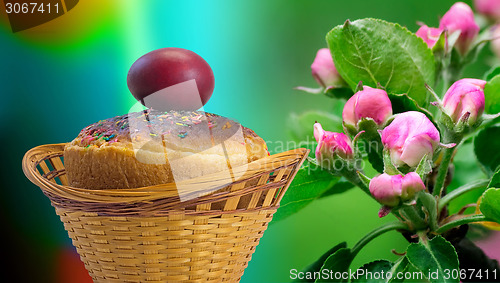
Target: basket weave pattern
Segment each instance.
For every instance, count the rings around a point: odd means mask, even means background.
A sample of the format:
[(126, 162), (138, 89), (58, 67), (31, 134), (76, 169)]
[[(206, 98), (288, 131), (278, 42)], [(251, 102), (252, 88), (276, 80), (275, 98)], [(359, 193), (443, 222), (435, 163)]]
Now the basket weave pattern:
[[(201, 282), (238, 282), (288, 186), (308, 153), (307, 149), (297, 149), (265, 158), (232, 170), (241, 178), (228, 180), (226, 176), (217, 173), (185, 181), (183, 187), (190, 187), (188, 191), (178, 192), (176, 184), (169, 184), (133, 189), (101, 190), (89, 190), (69, 187), (62, 158), (64, 144), (38, 146), (27, 153), (23, 161), (23, 169), (27, 177), (44, 191), (54, 207), (94, 282), (171, 282), (178, 281)], [(185, 196), (194, 195), (198, 196), (181, 202), (180, 192)], [(198, 195), (203, 189), (210, 193)]]

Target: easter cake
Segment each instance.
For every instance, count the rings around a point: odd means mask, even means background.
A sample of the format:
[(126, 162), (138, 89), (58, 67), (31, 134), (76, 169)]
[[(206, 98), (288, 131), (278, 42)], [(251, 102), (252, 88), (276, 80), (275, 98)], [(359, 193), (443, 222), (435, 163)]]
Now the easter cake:
[(74, 140), (65, 146), (64, 159), (66, 171), (70, 185), (74, 187), (89, 189), (113, 189), (134, 188), (180, 181), (233, 168), (269, 155), (264, 140), (251, 130), (228, 118), (200, 111), (170, 111), (166, 112), (149, 109), (100, 121), (84, 128)]

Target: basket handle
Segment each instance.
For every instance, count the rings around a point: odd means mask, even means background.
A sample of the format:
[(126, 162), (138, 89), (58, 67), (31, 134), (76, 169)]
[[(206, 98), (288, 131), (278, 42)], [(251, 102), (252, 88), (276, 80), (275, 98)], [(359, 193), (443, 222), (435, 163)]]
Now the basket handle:
[(58, 144), (50, 144), (36, 147), (29, 150), (24, 156), (22, 162), (22, 168), (25, 175), (31, 182), (40, 187), (46, 185), (43, 178), (37, 178), (40, 176), (36, 167), (41, 161), (49, 155), (56, 153), (60, 153), (64, 151), (65, 143), (60, 143)]

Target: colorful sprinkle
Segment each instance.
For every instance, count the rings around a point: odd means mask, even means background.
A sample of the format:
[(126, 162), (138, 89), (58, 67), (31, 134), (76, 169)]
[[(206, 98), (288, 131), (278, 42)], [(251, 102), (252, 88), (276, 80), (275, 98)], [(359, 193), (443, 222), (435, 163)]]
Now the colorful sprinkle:
[(208, 123), (208, 127), (211, 128), (216, 127), (217, 126), (216, 122), (209, 121)]
[[(176, 135), (180, 138), (185, 138), (188, 134), (189, 128), (202, 123), (207, 124), (209, 128), (217, 127), (219, 122), (222, 129), (228, 129), (232, 127), (234, 123), (225, 119), (219, 119), (218, 116), (208, 113), (193, 111), (165, 112), (159, 112), (148, 110), (132, 113), (97, 122), (84, 128), (80, 134), (80, 139), (79, 143), (83, 147), (95, 146), (100, 147), (112, 143), (124, 140), (132, 141), (149, 139), (162, 135)], [(139, 121), (139, 125), (134, 124)], [(162, 130), (156, 131), (158, 129)]]
[(225, 122), (227, 123), (222, 127), (223, 131), (224, 129), (228, 129), (231, 128), (231, 124), (229, 122)]

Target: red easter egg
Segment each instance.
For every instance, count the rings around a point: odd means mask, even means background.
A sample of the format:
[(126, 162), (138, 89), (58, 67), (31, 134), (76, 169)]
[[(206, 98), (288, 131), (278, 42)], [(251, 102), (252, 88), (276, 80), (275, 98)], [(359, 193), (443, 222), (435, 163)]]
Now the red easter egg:
[(162, 48), (150, 52), (137, 59), (132, 65), (128, 73), (127, 80), (128, 87), (134, 97), (144, 105), (151, 108), (164, 111), (175, 110), (196, 110), (206, 104), (210, 98), (214, 89), (214, 77), (212, 69), (206, 61), (200, 56), (192, 51), (180, 48)]

